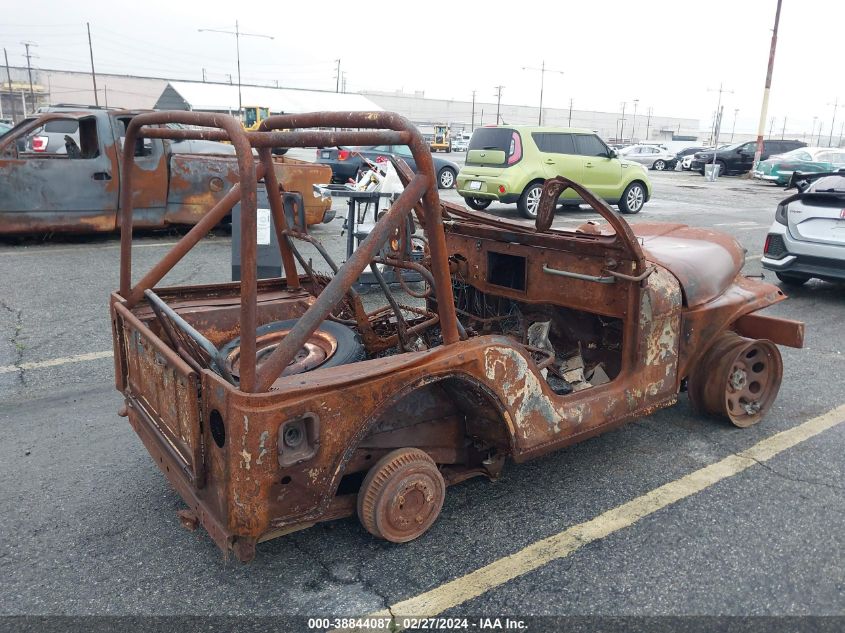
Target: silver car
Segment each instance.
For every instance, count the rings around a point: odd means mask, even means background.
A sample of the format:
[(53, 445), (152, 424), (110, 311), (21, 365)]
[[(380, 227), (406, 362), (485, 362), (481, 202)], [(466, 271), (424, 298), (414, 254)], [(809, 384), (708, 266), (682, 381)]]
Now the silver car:
[(675, 154), (661, 146), (638, 144), (624, 148), (620, 151), (620, 155), (626, 159), (639, 163), (650, 169), (661, 171), (674, 167), (676, 159)]
[(845, 172), (838, 173), (828, 172), (819, 174), (798, 174), (793, 176), (789, 186), (798, 186), (800, 192), (782, 201), (777, 208), (774, 221), (766, 238), (762, 263), (764, 269), (773, 271), (781, 282), (788, 285), (801, 285), (813, 278), (831, 281), (845, 281)]

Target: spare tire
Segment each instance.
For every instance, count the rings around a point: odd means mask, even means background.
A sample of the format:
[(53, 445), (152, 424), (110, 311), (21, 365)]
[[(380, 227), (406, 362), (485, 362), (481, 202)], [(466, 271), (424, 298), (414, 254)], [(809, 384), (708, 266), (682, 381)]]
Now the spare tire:
[[(365, 349), (358, 334), (350, 328), (341, 324), (327, 320), (322, 323), (312, 335), (283, 372), (282, 376), (298, 374), (313, 370), (338, 366), (360, 361), (365, 358)], [(259, 327), (256, 332), (256, 360), (259, 367), (270, 355), (289, 332), (298, 323), (297, 319), (272, 322)], [(220, 349), (220, 357), (234, 378), (239, 378), (240, 344), (241, 340), (239, 336)]]

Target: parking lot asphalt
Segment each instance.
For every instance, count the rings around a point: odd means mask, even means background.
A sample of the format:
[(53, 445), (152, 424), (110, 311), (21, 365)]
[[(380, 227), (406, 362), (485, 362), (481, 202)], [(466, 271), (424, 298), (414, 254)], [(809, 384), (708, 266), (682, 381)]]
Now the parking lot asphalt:
[[(118, 283), (118, 239), (111, 236), (0, 241), (0, 455), (0, 562), (3, 580), (0, 614), (215, 614), (356, 616), (378, 611), (431, 590), (645, 494), (845, 404), (842, 287), (816, 281), (788, 292), (790, 299), (771, 308), (770, 313), (807, 322), (806, 349), (783, 348), (784, 378), (779, 398), (763, 423), (742, 430), (693, 413), (685, 396), (674, 406), (609, 433), (523, 465), (509, 464), (499, 482), (472, 480), (449, 489), (441, 518), (421, 539), (400, 546), (373, 539), (353, 518), (323, 524), (260, 545), (252, 564), (224, 559), (207, 534), (182, 530), (175, 513), (184, 504), (164, 479), (125, 420), (116, 415), (122, 400), (114, 388), (107, 300)], [(468, 601), (446, 605), (446, 615), (845, 615), (845, 424), (838, 424), (798, 445), (536, 569), (495, 586)], [(749, 252), (745, 273), (759, 276), (761, 247), (782, 189), (732, 176), (710, 184), (695, 173), (651, 173), (655, 196), (631, 222), (667, 221), (717, 229), (734, 235)], [(230, 278), (230, 236), (219, 230), (191, 252), (165, 280), (164, 284), (217, 282)], [(149, 269), (180, 236), (176, 230), (145, 234), (135, 241), (134, 275)], [(342, 248), (340, 217), (313, 230), (337, 254)], [(585, 209), (559, 212), (554, 222), (565, 227), (592, 217)], [(487, 211), (516, 219), (516, 206), (493, 205)], [(445, 200), (461, 201), (454, 191), (440, 192)]]

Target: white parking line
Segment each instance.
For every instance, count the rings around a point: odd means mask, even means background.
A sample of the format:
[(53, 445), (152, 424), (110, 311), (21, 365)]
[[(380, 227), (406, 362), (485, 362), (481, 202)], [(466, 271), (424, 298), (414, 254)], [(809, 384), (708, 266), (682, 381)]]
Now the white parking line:
[[(658, 511), (709, 488), (722, 481), (739, 474), (845, 421), (845, 404), (826, 413), (759, 442), (748, 448), (666, 484), (583, 523), (577, 524), (549, 537), (537, 541), (518, 551), (421, 594), (394, 604), (388, 609), (370, 614), (361, 619), (374, 618), (395, 619), (396, 631), (404, 630), (403, 618), (425, 618), (437, 616), (468, 601), (478, 597), (508, 582), (557, 560), (563, 559), (584, 546), (635, 524)], [(362, 631), (387, 629), (356, 628), (344, 630)]]
[(27, 371), (59, 366), (73, 363), (89, 361), (112, 357), (114, 353), (110, 350), (108, 351), (92, 352), (69, 357), (62, 357), (41, 361), (23, 363), (19, 365), (14, 365), (0, 366), (0, 374), (12, 373), (17, 372), (22, 370)]

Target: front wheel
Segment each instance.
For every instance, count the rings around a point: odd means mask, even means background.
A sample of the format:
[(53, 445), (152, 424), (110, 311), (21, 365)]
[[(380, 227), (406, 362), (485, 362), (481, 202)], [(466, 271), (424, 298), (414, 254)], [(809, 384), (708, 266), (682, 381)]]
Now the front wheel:
[(451, 169), (445, 166), (438, 174), (438, 187), (441, 189), (450, 189), (454, 186), (456, 177), (456, 173)]
[(468, 197), (464, 199), (467, 206), (474, 210), (481, 211), (487, 208), (491, 204), (492, 200), (486, 199)]
[(645, 202), (646, 192), (644, 186), (638, 182), (632, 182), (625, 190), (621, 199), (618, 204), (620, 211), (625, 214), (635, 214), (640, 212)]
[(658, 171), (662, 171), (666, 169), (666, 165), (665, 161), (661, 160), (657, 160), (653, 165), (653, 169)]
[(517, 204), (520, 214), (527, 219), (536, 219), (543, 187), (543, 183), (531, 183), (522, 193)]

